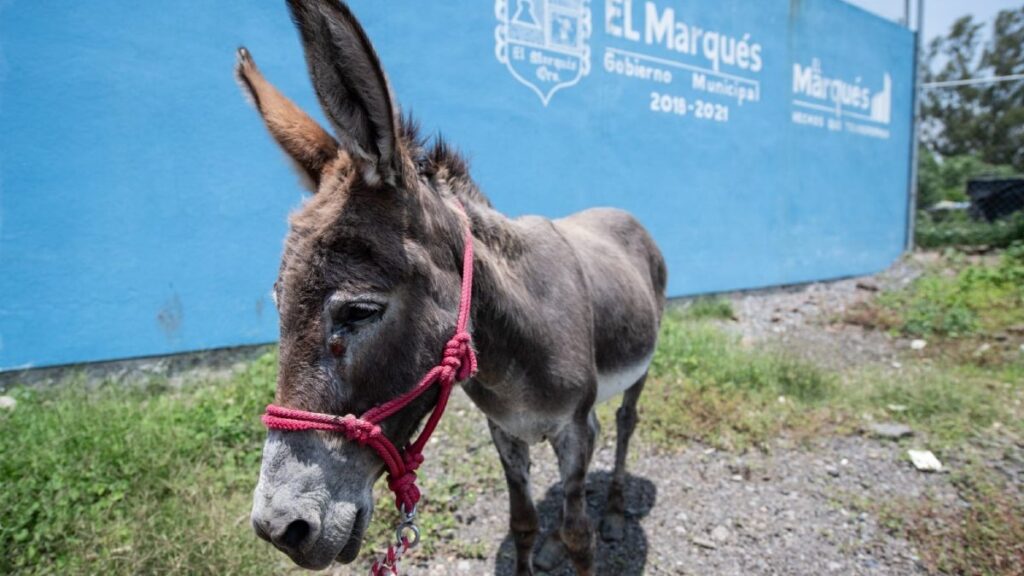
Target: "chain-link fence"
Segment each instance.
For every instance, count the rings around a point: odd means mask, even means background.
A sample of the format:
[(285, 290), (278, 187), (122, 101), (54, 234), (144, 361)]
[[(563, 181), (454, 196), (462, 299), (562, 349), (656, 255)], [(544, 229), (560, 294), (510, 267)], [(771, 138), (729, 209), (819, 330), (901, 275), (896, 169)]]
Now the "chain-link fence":
[(969, 180), (967, 186), (967, 194), (971, 200), (969, 214), (976, 219), (983, 219), (990, 222), (1007, 217), (1016, 212), (1024, 210), (1024, 177), (1019, 178), (997, 178), (975, 179)]

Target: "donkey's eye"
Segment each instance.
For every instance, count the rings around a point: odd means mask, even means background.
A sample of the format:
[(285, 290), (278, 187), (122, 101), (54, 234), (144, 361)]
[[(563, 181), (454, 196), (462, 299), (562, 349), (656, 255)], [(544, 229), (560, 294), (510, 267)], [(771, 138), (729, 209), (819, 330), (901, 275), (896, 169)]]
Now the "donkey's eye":
[(378, 304), (369, 302), (352, 302), (341, 305), (334, 316), (334, 320), (336, 327), (340, 328), (353, 327), (368, 323), (377, 319), (383, 314), (384, 307)]

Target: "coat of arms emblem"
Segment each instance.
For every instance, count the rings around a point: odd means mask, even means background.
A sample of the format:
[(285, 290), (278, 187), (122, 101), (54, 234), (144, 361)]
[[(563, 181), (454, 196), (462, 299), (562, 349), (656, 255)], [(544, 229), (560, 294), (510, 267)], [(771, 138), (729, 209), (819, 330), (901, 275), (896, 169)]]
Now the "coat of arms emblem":
[(546, 107), (557, 90), (577, 84), (590, 70), (590, 48), (588, 43), (592, 27), (589, 0), (495, 0), (495, 13), (499, 23), (495, 31), (497, 60), (504, 64), (518, 81), (532, 89)]

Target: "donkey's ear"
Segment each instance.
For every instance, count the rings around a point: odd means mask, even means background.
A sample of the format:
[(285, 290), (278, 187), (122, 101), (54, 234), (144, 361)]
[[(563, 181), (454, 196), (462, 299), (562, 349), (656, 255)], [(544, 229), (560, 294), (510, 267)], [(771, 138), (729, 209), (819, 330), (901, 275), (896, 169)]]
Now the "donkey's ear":
[(399, 140), (399, 127), (390, 90), (378, 57), (363, 29), (347, 6), (335, 0), (288, 0), (293, 19), (299, 29), (315, 91), (344, 148), (362, 161), (364, 176), (371, 181), (382, 179), (392, 184), (400, 179), (402, 162)]
[(273, 137), (294, 162), (304, 183), (315, 194), (325, 169), (339, 156), (338, 143), (321, 126), (281, 93), (263, 77), (247, 49), (243, 47), (237, 50), (236, 76), (245, 93), (258, 110)]

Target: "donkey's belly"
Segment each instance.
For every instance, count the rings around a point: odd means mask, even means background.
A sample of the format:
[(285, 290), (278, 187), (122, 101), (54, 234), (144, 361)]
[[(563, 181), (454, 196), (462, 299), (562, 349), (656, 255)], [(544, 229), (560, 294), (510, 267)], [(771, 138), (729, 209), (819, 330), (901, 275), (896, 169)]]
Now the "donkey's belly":
[(597, 404), (606, 401), (629, 388), (634, 384), (646, 373), (653, 358), (653, 353), (642, 360), (633, 364), (624, 366), (616, 369), (598, 373), (598, 381)]
[(507, 433), (529, 444), (535, 444), (556, 436), (559, 431), (571, 420), (570, 412), (560, 417), (553, 417), (549, 415), (544, 415), (534, 412), (521, 411), (516, 413), (503, 416), (496, 419), (497, 424)]

